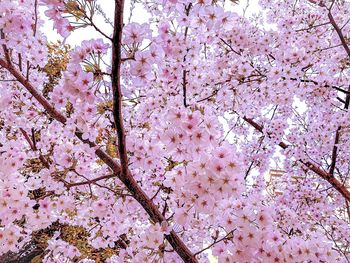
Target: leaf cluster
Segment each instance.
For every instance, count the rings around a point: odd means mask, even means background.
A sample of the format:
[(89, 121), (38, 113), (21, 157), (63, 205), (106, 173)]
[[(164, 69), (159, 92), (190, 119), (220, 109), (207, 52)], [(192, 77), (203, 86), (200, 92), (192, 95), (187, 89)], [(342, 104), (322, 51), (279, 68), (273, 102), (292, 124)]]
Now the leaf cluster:
[(68, 44), (63, 44), (59, 41), (56, 43), (50, 43), (47, 45), (48, 51), (48, 59), (47, 63), (42, 70), (42, 71), (46, 73), (48, 77), (48, 82), (44, 83), (43, 94), (46, 98), (48, 95), (59, 82), (62, 76), (62, 72), (66, 70), (70, 58), (69, 53), (71, 48)]

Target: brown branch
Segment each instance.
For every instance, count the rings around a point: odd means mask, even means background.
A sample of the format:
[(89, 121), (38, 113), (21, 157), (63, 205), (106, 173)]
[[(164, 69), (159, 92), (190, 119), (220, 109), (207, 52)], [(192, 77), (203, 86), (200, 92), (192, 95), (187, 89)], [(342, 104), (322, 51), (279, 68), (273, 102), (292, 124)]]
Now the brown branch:
[(332, 151), (331, 163), (329, 171), (329, 174), (333, 175), (334, 174), (335, 164), (336, 166), (337, 152), (338, 147), (337, 145), (339, 141), (341, 126), (339, 126), (336, 132), (335, 136), (334, 145)]
[[(255, 160), (251, 161), (251, 162), (245, 174), (244, 179), (245, 180), (246, 180), (252, 168), (256, 161)], [(259, 140), (260, 141), (258, 146), (256, 150), (256, 154), (260, 152), (259, 151), (261, 147), (264, 140), (265, 135), (264, 137), (264, 135), (260, 137)], [(252, 153), (254, 152), (253, 150)]]
[(225, 240), (228, 239), (231, 234), (234, 234), (232, 233), (236, 230), (235, 229), (231, 231), (226, 234), (225, 236), (220, 239), (215, 241), (206, 247), (199, 251), (194, 254), (195, 256), (202, 253), (203, 252), (209, 249), (216, 244)]
[(229, 47), (230, 50), (236, 54), (240, 56), (241, 54), (232, 48), (232, 46), (222, 38), (220, 38), (221, 41), (228, 47)]
[[(124, 184), (128, 189), (134, 198), (145, 210), (153, 221), (161, 223), (166, 220), (159, 210), (142, 190), (128, 170), (126, 174), (121, 173), (121, 168), (119, 164), (105, 152), (99, 148), (95, 143), (88, 140), (84, 140), (82, 137), (83, 133), (78, 130), (74, 133), (82, 142), (87, 144), (91, 147), (97, 148), (95, 152), (98, 157), (106, 164), (110, 167), (114, 174), (111, 177), (117, 176)], [(5, 61), (4, 59), (0, 58), (0, 65), (9, 71), (24, 87), (44, 108), (51, 117), (65, 125), (67, 119), (50, 104), (34, 87), (21, 73), (10, 64)], [(177, 252), (182, 259), (186, 262), (192, 263), (193, 262), (198, 262), (191, 252), (174, 231), (172, 231), (166, 237), (169, 242)]]
[(102, 185), (98, 183), (99, 180), (108, 179), (114, 177), (116, 177), (117, 176), (113, 174), (111, 175), (107, 175), (96, 178), (91, 180), (85, 176), (81, 174), (78, 173), (75, 169), (71, 169), (71, 171), (72, 171), (77, 175), (84, 178), (85, 180), (85, 181), (73, 183), (68, 183), (67, 189), (68, 187), (68, 189), (72, 187), (79, 186), (87, 184), (90, 189), (90, 192), (92, 192), (91, 188), (91, 184), (93, 184), (99, 187), (104, 188), (110, 191), (119, 196), (132, 196), (128, 194), (123, 194), (122, 191), (118, 191), (109, 187), (105, 185)]
[[(117, 131), (118, 143), (118, 148), (121, 164), (119, 176), (120, 180), (123, 182), (135, 199), (139, 202), (149, 215), (153, 221), (160, 223), (166, 220), (162, 214), (136, 182), (128, 168), (128, 160), (125, 139), (125, 132), (123, 123), (122, 108), (122, 96), (120, 84), (121, 48), (122, 33), (124, 0), (115, 0), (114, 26), (112, 42), (112, 72), (111, 72), (113, 96), (113, 117)], [(181, 258), (187, 263), (197, 262), (196, 258), (174, 231), (171, 231), (170, 234), (165, 236), (168, 241)]]
[(113, 117), (115, 126), (117, 131), (118, 143), (118, 150), (120, 158), (121, 168), (121, 173), (125, 176), (128, 172), (128, 157), (127, 155), (125, 137), (126, 137), (125, 132), (123, 121), (122, 108), (122, 95), (120, 81), (121, 56), (122, 34), (123, 22), (124, 0), (115, 0), (115, 5), (114, 26), (112, 42), (112, 67), (111, 76), (112, 80), (113, 100)]
[(158, 194), (160, 191), (161, 190), (162, 190), (164, 186), (162, 185), (164, 184), (160, 185), (156, 192), (152, 197), (150, 200), (152, 201)]
[[(49, 115), (60, 123), (65, 124), (67, 120), (65, 116), (56, 110), (52, 104), (43, 97), (25, 77), (11, 64), (7, 63), (4, 59), (0, 58), (0, 65), (9, 71), (27, 90), (43, 107)], [(119, 164), (114, 161), (109, 155), (100, 149), (97, 149), (95, 153), (102, 160), (115, 172), (118, 173), (120, 170)], [(95, 143), (88, 140), (84, 140), (82, 137), (83, 133), (78, 130), (74, 133), (81, 141), (87, 144), (91, 147), (98, 147)]]
[(35, 135), (35, 131), (33, 127), (31, 130), (31, 134), (33, 146), (35, 151), (37, 150), (36, 143)]
[[(335, 137), (334, 145), (332, 151), (331, 163), (329, 173), (333, 175), (336, 164), (337, 155), (338, 147), (337, 145), (339, 141), (340, 137), (341, 126), (340, 125), (337, 129)], [(344, 103), (344, 109), (347, 110), (348, 110), (350, 102), (350, 85), (348, 91), (349, 92), (346, 96)]]
[[(331, 7), (329, 8), (328, 17), (330, 21), (331, 24), (337, 33), (340, 40), (349, 58), (350, 58), (350, 49), (344, 36), (341, 29), (337, 24), (331, 12), (331, 9), (334, 3), (334, 1), (333, 0)], [(330, 169), (329, 172), (332, 176), (333, 175), (336, 163), (338, 146), (337, 146), (339, 139), (341, 126), (339, 126), (336, 132), (334, 146), (333, 146)], [(346, 97), (345, 102), (344, 109), (348, 110), (349, 106), (350, 98), (350, 93), (349, 95), (350, 89), (350, 85)]]
[(330, 22), (337, 33), (342, 44), (349, 58), (350, 58), (350, 49), (344, 36), (341, 29), (340, 29), (335, 20), (330, 10), (328, 13), (328, 17), (330, 21)]
[[(350, 201), (350, 193), (344, 185), (344, 184), (339, 181), (332, 175), (328, 173), (323, 170), (316, 164), (310, 161), (305, 161), (300, 159), (298, 161), (307, 167), (312, 171), (318, 175), (329, 183), (348, 201)], [(251, 119), (246, 117), (243, 117), (243, 119), (258, 131), (264, 134), (263, 130), (263, 126), (260, 125)], [(281, 141), (278, 145), (283, 149), (287, 149), (289, 147), (286, 143), (282, 142)], [(270, 137), (269, 133), (267, 135)]]
[(87, 184), (94, 184), (98, 182), (99, 181), (112, 178), (118, 176), (115, 174), (109, 174), (107, 175), (101, 176), (90, 180), (86, 179), (86, 181), (79, 182), (73, 183), (69, 183), (68, 188), (80, 186)]
[[(112, 56), (112, 76), (113, 98), (113, 115), (118, 135), (118, 149), (121, 162), (121, 172), (119, 177), (129, 190), (137, 201), (141, 204), (153, 220), (157, 222), (161, 222), (165, 220), (164, 216), (159, 211), (156, 207), (138, 185), (132, 176), (128, 168), (128, 161), (125, 143), (125, 134), (121, 107), (122, 97), (120, 85), (121, 41), (123, 18), (123, 0), (117, 0), (115, 3), (115, 20), (113, 37)], [(165, 235), (169, 242), (185, 262), (197, 262), (195, 258), (186, 246), (175, 233), (174, 231), (171, 231), (170, 235)]]
[(327, 22), (323, 23), (311, 26), (307, 28), (304, 28), (296, 30), (296, 32), (306, 31), (322, 26), (330, 24), (328, 23), (330, 22)]
[[(29, 136), (25, 130), (21, 128), (19, 128), (21, 132), (30, 146), (32, 151), (36, 152), (38, 150), (36, 147), (35, 143), (35, 139), (31, 140)], [(49, 163), (44, 156), (41, 155), (41, 153), (39, 153), (39, 159), (44, 166), (44, 167), (48, 169), (50, 168), (50, 164)], [(70, 186), (68, 182), (61, 178), (56, 178), (60, 181), (69, 189)], [(48, 194), (47, 192), (48, 195), (52, 195), (52, 194), (51, 190)]]
[(33, 35), (35, 38), (37, 30), (38, 12), (38, 9), (37, 11), (38, 5), (38, 0), (35, 0), (34, 5), (34, 17), (35, 15), (34, 20), (33, 31)]
[[(5, 56), (5, 60), (6, 58), (7, 63), (11, 64), (11, 58), (10, 53), (6, 45), (4, 44), (2, 44), (2, 46)], [(0, 37), (1, 39), (5, 39), (5, 34), (4, 34), (2, 29), (0, 29)]]
[(348, 217), (348, 221), (350, 221), (350, 209), (349, 202), (347, 201), (345, 202), (346, 206), (346, 212)]
[[(30, 146), (32, 150), (32, 151), (36, 152), (37, 150), (37, 149), (34, 143), (30, 138), (26, 131), (24, 129), (20, 128), (20, 130), (23, 135)], [(50, 164), (49, 163), (45, 158), (45, 157), (40, 154), (39, 155), (39, 159), (44, 166), (48, 169), (50, 168)]]
[[(187, 103), (187, 73), (188, 73), (186, 69), (183, 69), (182, 79), (183, 97), (183, 103), (185, 108), (187, 108), (188, 104)], [(189, 4), (185, 9), (186, 16), (190, 16), (189, 15), (192, 5), (192, 3), (189, 3)], [(189, 27), (187, 26), (186, 26), (184, 34), (184, 39), (186, 43), (186, 41)], [(183, 59), (184, 65), (186, 61), (186, 58), (187, 54), (186, 53)], [(187, 52), (190, 50), (188, 49), (185, 51)]]
[(100, 29), (98, 28), (94, 22), (93, 23), (92, 17), (88, 17), (85, 13), (85, 16), (89, 22), (90, 27), (91, 26), (98, 32), (103, 36), (108, 39), (112, 41), (112, 38), (110, 37), (106, 34)]
[(22, 73), (22, 57), (20, 53), (18, 55), (18, 63), (19, 69)]
[(0, 262), (3, 263), (22, 263), (35, 262), (32, 260), (36, 258), (35, 257), (40, 255), (44, 253), (44, 249), (40, 246), (34, 240), (30, 240), (25, 244), (23, 246), (17, 253), (12, 252), (8, 252), (0, 256)]
[(124, 62), (130, 60), (135, 60), (135, 56), (133, 54), (131, 57), (121, 58), (121, 62)]
[(33, 151), (37, 151), (36, 150), (33, 144), (28, 135), (24, 129), (20, 128), (21, 133), (23, 134), (26, 140), (30, 146), (30, 147)]
[[(340, 40), (346, 52), (350, 59), (350, 49), (344, 36), (341, 29), (337, 24), (331, 12), (331, 10), (335, 2), (335, 0), (333, 0), (329, 8), (327, 8), (328, 12), (328, 17), (330, 21), (331, 24), (337, 33)], [(326, 7), (324, 3), (322, 2), (318, 2), (315, 0), (308, 0), (310, 3), (315, 4), (321, 7)]]
[(218, 93), (218, 89), (215, 89), (212, 93), (212, 94), (202, 99), (197, 100), (196, 102), (199, 103), (209, 99), (213, 97)]
[[(64, 116), (54, 108), (46, 98), (41, 95), (27, 79), (11, 64), (6, 62), (4, 59), (0, 58), (0, 65), (6, 69), (15, 77), (17, 81), (21, 83), (26, 89), (43, 107), (49, 115), (60, 123), (65, 124), (67, 120), (65, 116)], [(119, 164), (112, 159), (109, 155), (102, 150), (98, 148), (95, 152), (98, 157), (102, 160), (117, 174), (120, 172), (120, 168)], [(82, 137), (83, 133), (78, 130), (74, 133), (82, 142), (88, 144), (90, 147), (97, 148), (97, 146), (95, 143), (88, 140), (84, 140)], [(92, 180), (98, 181), (107, 178), (104, 176), (101, 176)], [(117, 175), (110, 175), (109, 174), (110, 178)], [(34, 147), (34, 144), (30, 145)]]
[[(290, 80), (303, 82), (306, 83), (312, 83), (316, 85), (320, 85), (323, 83), (318, 83), (317, 81), (304, 79), (290, 78)], [(336, 89), (336, 90), (346, 94), (350, 94), (350, 92), (343, 89), (337, 86), (325, 84), (324, 86), (323, 84), (324, 87)], [(284, 80), (287, 78), (282, 77), (283, 81)]]
[(13, 65), (13, 64), (6, 62), (4, 59), (0, 58), (0, 65), (5, 68), (21, 83), (44, 108), (53, 118), (62, 123), (66, 123), (66, 118), (60, 113), (37, 91), (29, 82)]
[[(187, 79), (186, 81), (187, 75), (187, 70), (183, 70), (182, 82), (183, 90), (183, 101), (184, 107), (185, 107), (189, 106), (187, 104)], [(187, 57), (184, 57), (184, 61), (186, 58)]]

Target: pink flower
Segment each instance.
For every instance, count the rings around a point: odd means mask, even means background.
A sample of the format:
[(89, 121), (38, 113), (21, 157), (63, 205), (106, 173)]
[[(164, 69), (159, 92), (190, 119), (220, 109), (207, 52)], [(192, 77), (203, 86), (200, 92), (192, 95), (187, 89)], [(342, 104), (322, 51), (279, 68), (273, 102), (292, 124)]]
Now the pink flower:
[(151, 31), (148, 24), (141, 24), (135, 23), (133, 22), (124, 27), (123, 31), (124, 35), (124, 40), (122, 41), (126, 44), (140, 43), (145, 39), (149, 38), (151, 35)]

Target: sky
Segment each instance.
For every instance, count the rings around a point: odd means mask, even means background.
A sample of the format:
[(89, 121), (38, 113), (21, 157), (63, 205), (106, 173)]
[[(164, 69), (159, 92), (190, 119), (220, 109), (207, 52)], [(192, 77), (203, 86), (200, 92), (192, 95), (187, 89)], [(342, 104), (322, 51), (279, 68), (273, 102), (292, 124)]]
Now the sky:
[[(259, 11), (258, 0), (240, 0), (238, 4), (234, 5), (231, 4), (230, 0), (226, 0), (227, 2), (225, 6), (228, 10), (236, 12), (239, 14), (243, 14), (245, 8), (247, 8), (245, 13), (247, 17)], [(71, 36), (67, 39), (65, 43), (69, 44), (73, 47), (79, 45), (83, 39), (84, 40), (95, 38), (101, 38), (101, 35), (97, 32), (91, 27), (88, 27), (77, 30), (71, 34)], [(40, 8), (41, 17), (44, 18), (44, 26), (43, 31), (47, 36), (49, 41), (55, 42), (62, 39), (53, 28), (53, 23), (45, 18), (44, 11), (47, 10), (43, 7)], [(146, 23), (150, 17), (148, 13), (144, 11), (141, 4), (137, 4), (132, 14), (131, 22)], [(114, 7), (114, 0), (97, 0), (98, 3), (102, 8), (110, 20), (113, 21)], [(102, 31), (108, 33), (112, 32), (111, 26), (107, 25), (100, 16), (95, 16), (94, 21)], [(126, 0), (124, 10), (124, 19), (125, 23), (129, 20), (130, 14), (130, 0)]]

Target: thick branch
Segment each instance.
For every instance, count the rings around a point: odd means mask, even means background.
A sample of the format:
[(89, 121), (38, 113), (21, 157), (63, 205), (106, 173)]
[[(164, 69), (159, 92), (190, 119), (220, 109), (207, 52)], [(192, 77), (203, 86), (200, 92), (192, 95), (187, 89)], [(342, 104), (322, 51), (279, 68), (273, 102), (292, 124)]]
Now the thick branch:
[(121, 54), (123, 18), (124, 0), (115, 0), (114, 28), (112, 42), (112, 69), (111, 76), (112, 80), (113, 100), (113, 115), (115, 126), (117, 130), (118, 144), (118, 150), (120, 158), (122, 174), (127, 174), (128, 170), (128, 160), (126, 148), (125, 135), (122, 112), (122, 95), (120, 83)]
[[(115, 5), (114, 26), (112, 48), (112, 78), (113, 100), (113, 117), (117, 131), (118, 143), (118, 149), (121, 162), (121, 172), (119, 176), (120, 180), (124, 183), (135, 199), (139, 202), (149, 215), (153, 221), (161, 223), (166, 220), (165, 218), (136, 182), (128, 168), (128, 160), (125, 139), (125, 132), (123, 123), (122, 108), (122, 96), (120, 84), (121, 49), (121, 45), (123, 21), (123, 14), (124, 0), (116, 0)], [(165, 235), (167, 239), (179, 256), (186, 262), (197, 262), (195, 257), (174, 231), (171, 231), (169, 235)]]

